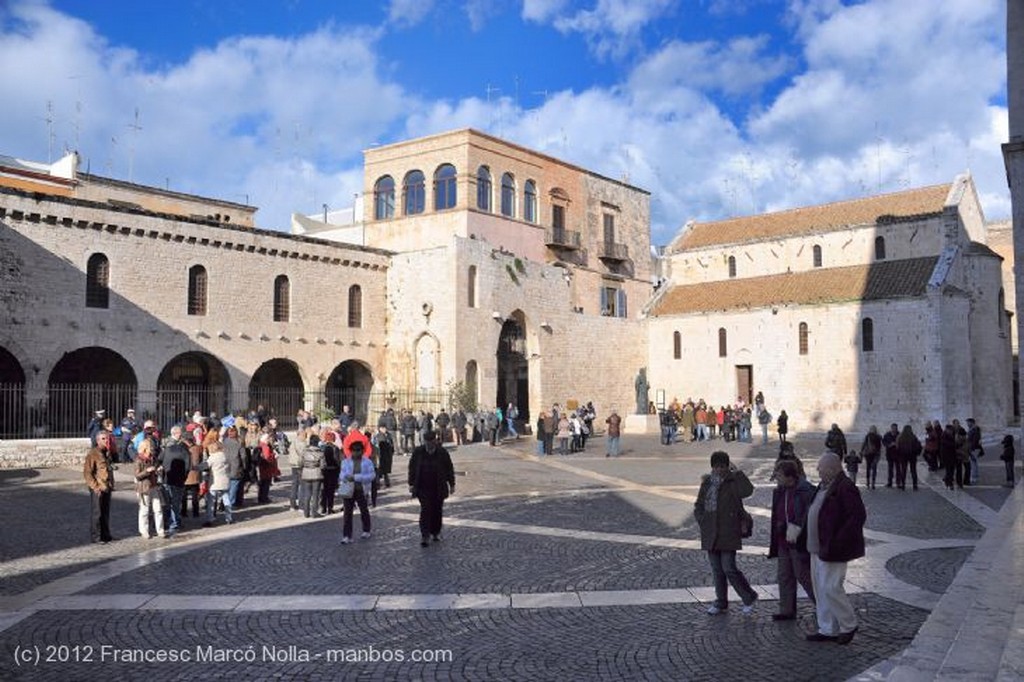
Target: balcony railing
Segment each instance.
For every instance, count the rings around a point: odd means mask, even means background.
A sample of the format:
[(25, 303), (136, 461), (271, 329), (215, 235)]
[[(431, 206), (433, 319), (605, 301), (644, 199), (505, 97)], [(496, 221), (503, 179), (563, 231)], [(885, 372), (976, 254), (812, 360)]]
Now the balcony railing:
[(598, 257), (601, 259), (617, 261), (625, 261), (629, 260), (628, 249), (625, 244), (610, 242), (601, 242), (598, 246)]
[(580, 233), (576, 231), (567, 230), (562, 228), (551, 228), (546, 230), (546, 245), (555, 248), (576, 250), (580, 248), (581, 244)]

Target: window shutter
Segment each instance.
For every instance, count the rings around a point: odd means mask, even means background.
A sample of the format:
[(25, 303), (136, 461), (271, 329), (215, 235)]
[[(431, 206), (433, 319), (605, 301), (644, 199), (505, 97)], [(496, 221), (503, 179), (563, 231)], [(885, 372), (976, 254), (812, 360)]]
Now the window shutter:
[(600, 290), (600, 301), (599, 310), (601, 315), (607, 315), (608, 306), (608, 292), (606, 288), (602, 287), (601, 286)]
[(626, 292), (622, 288), (617, 291), (617, 307), (618, 317), (627, 318), (627, 309)]

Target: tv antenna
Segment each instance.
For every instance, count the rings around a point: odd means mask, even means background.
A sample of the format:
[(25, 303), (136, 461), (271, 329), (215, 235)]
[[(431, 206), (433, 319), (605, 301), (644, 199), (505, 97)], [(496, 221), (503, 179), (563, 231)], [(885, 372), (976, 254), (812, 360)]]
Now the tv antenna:
[(133, 171), (135, 148), (136, 140), (138, 133), (142, 128), (139, 124), (139, 110), (137, 106), (134, 111), (134, 122), (126, 126), (132, 131), (129, 149), (128, 182), (133, 182)]

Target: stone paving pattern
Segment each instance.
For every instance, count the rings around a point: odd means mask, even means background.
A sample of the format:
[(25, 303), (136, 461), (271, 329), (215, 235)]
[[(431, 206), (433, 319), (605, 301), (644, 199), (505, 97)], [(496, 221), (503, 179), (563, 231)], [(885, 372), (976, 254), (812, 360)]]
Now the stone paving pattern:
[[(626, 437), (626, 458), (604, 459), (600, 438), (585, 454), (536, 460), (530, 439), (498, 448), (471, 445), (453, 454), (459, 475), (458, 494), (448, 501), (444, 542), (420, 549), (415, 507), (404, 491), (405, 458), (396, 458), (394, 484), (373, 514), (374, 538), (340, 547), (341, 515), (310, 522), (285, 509), (289, 482), (286, 478), (273, 488), (273, 505), (243, 507), (234, 526), (205, 530), (192, 518), (178, 537), (168, 541), (139, 539), (128, 475), (119, 471), (112, 521), (117, 543), (88, 545), (88, 499), (78, 471), (57, 469), (0, 473), (0, 510), (6, 525), (0, 539), (0, 679), (91, 679), (110, 675), (151, 680), (225, 678), (337, 679), (355, 667), (359, 679), (716, 679), (847, 679), (874, 669), (906, 648), (929, 615), (921, 599), (898, 586), (941, 596), (970, 556), (990, 517), (1011, 491), (1001, 488), (1001, 462), (984, 462), (980, 487), (946, 493), (938, 475), (922, 471), (922, 491), (862, 490), (868, 510), (868, 558), (850, 565), (867, 590), (852, 595), (862, 623), (851, 646), (809, 644), (802, 637), (815, 627), (810, 603), (802, 599), (797, 623), (774, 623), (769, 617), (776, 607), (763, 589), (775, 585), (775, 563), (764, 559), (775, 447), (730, 443), (657, 445), (656, 437)], [(755, 533), (738, 562), (763, 597), (755, 615), (746, 618), (736, 608), (720, 618), (705, 615), (711, 577), (692, 516), (692, 502), (712, 449), (725, 449), (759, 487), (746, 505), (755, 512)], [(78, 645), (144, 649), (297, 647), (320, 660), (174, 664), (73, 662), (17, 667), (12, 654), (17, 646)], [(415, 606), (357, 611), (317, 606), (317, 595), (506, 595), (550, 600), (553, 594), (611, 594), (614, 606), (566, 606), (549, 601), (544, 608), (454, 608)], [(435, 663), (327, 663), (322, 656), (328, 648), (451, 649), (452, 661)], [(676, 603), (643, 603), (644, 590), (686, 589), (700, 596)], [(68, 610), (75, 595), (92, 595), (109, 605), (95, 610)], [(81, 583), (83, 572), (119, 559), (122, 567)], [(233, 607), (241, 596), (269, 605), (258, 612)], [(12, 611), (47, 596), (50, 611)], [(816, 444), (797, 445), (812, 472)], [(131, 595), (161, 595), (152, 607), (124, 605), (149, 601)]]

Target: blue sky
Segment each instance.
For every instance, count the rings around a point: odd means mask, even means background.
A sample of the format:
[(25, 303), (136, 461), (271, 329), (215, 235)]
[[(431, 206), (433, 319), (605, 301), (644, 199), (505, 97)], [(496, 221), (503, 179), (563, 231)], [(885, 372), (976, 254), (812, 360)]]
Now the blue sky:
[(257, 205), (259, 226), (287, 231), (291, 214), (347, 207), (362, 189), (362, 151), (371, 146), (461, 127), (472, 126), (646, 189), (652, 193), (652, 240), (664, 245), (688, 219), (711, 220), (945, 182), (970, 168), (989, 219), (1007, 218), (1011, 210), (999, 145), (1007, 138), (1005, 36), (1005, 0), (862, 0), (395, 0), (384, 2), (195, 0), (0, 0), (0, 89), (5, 97), (0, 153), (43, 162), (75, 147), (93, 173)]

